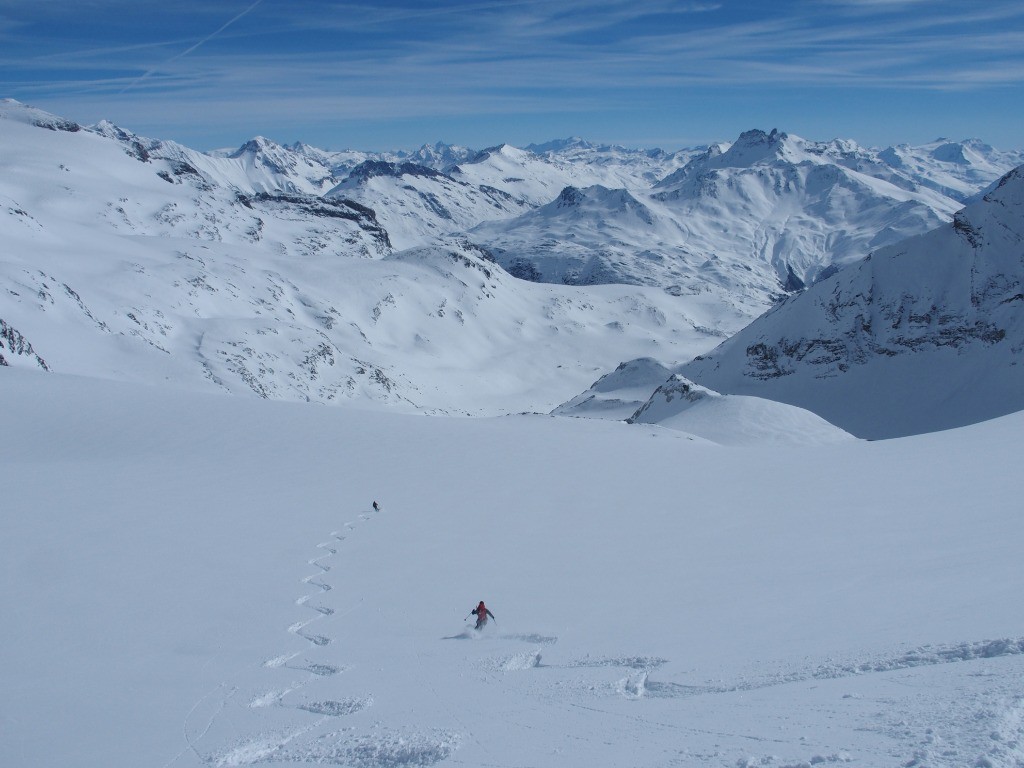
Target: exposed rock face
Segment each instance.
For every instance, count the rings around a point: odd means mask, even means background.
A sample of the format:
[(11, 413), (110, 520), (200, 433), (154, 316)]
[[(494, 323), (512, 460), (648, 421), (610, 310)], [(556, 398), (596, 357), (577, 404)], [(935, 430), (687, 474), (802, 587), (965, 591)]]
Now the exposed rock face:
[(26, 364), (49, 371), (50, 369), (46, 362), (36, 353), (31, 344), (19, 331), (7, 324), (4, 320), (0, 318), (0, 366), (8, 366)]

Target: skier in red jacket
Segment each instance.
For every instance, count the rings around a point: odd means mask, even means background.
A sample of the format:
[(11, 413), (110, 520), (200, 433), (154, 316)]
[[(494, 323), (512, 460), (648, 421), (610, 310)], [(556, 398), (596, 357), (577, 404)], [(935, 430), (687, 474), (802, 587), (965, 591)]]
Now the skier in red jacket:
[(477, 617), (475, 629), (479, 630), (485, 626), (489, 617), (493, 619), (494, 615), (486, 607), (484, 601), (481, 600), (476, 608), (471, 611), (471, 615), (476, 615)]

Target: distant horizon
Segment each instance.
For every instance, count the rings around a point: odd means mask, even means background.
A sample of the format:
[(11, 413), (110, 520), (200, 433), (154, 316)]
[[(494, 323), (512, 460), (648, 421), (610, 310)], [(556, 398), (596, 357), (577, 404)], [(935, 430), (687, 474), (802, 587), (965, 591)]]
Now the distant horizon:
[(210, 5), (188, 0), (169, 5), (147, 0), (96, 0), (87, 5), (0, 0), (0, 93), (87, 125), (106, 119), (139, 134), (173, 140), (206, 151), (240, 146), (258, 134), (278, 142), (377, 152), (414, 149), (438, 141), (467, 147), (520, 146), (576, 135), (595, 143), (671, 151), (733, 139), (745, 130), (775, 128), (813, 140), (850, 139), (867, 148), (975, 138), (1000, 149), (1024, 148), (1024, 6), (1012, 0), (993, 0), (978, 10), (945, 0), (835, 0), (812, 4), (786, 0), (768, 5), (744, 1), (656, 0), (642, 5), (621, 0), (567, 0), (554, 6), (539, 0), (455, 0), (428, 3), (394, 0), (385, 5), (314, 0), (298, 5), (272, 0), (230, 0)]
[[(138, 131), (133, 126), (120, 124), (105, 118), (92, 122), (77, 120), (74, 116), (55, 112), (35, 103), (21, 102), (26, 106), (42, 110), (55, 116), (73, 121), (87, 129), (95, 126), (105, 120), (121, 128), (146, 138), (164, 141), (174, 141), (195, 150), (208, 154), (238, 151), (246, 144), (258, 138), (262, 138), (284, 147), (302, 144), (327, 152), (364, 152), (374, 154), (412, 154), (425, 147), (445, 146), (480, 151), (507, 145), (526, 150), (533, 146), (578, 140), (597, 146), (617, 147), (632, 151), (663, 151), (668, 153), (706, 148), (719, 143), (732, 144), (744, 131), (759, 130), (769, 134), (774, 128), (781, 132), (814, 142), (826, 142), (834, 140), (850, 140), (865, 149), (881, 149), (891, 146), (921, 146), (941, 142), (959, 143), (977, 140), (999, 151), (1024, 150), (1024, 146), (1004, 146), (993, 143), (982, 136), (936, 136), (927, 140), (915, 142), (902, 140), (886, 144), (867, 144), (852, 136), (841, 135), (825, 137), (804, 135), (778, 126), (745, 128), (730, 138), (720, 138), (678, 146), (650, 145), (631, 145), (614, 141), (599, 141), (586, 136), (575, 134), (517, 143), (502, 141), (476, 146), (447, 141), (443, 139), (425, 140), (411, 145), (374, 148), (350, 145), (333, 147), (314, 143), (301, 138), (282, 139), (262, 134), (254, 134), (242, 139), (238, 143), (208, 147), (196, 146), (170, 136), (150, 134)], [(0, 95), (0, 99), (14, 98)]]

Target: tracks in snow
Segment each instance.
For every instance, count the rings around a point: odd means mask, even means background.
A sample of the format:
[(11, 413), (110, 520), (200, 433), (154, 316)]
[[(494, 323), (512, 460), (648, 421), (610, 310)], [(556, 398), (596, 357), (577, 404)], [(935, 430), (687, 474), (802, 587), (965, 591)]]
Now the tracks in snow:
[[(308, 650), (274, 656), (262, 665), (269, 670), (290, 670), (304, 672), (303, 678), (287, 687), (275, 689), (252, 699), (248, 708), (253, 711), (288, 712), (308, 719), (269, 734), (263, 733), (238, 743), (206, 761), (216, 766), (243, 766), (264, 762), (326, 765), (364, 765), (376, 768), (403, 768), (410, 765), (428, 766), (447, 758), (458, 748), (462, 737), (448, 730), (386, 729), (376, 725), (361, 734), (356, 727), (331, 728), (336, 719), (355, 715), (373, 705), (373, 695), (338, 695), (341, 685), (332, 679), (348, 668), (336, 661), (338, 652), (329, 625), (346, 616), (329, 603), (343, 590), (335, 579), (333, 562), (358, 524), (350, 521), (317, 546), (323, 553), (306, 562), (317, 571), (301, 580), (312, 591), (298, 598), (295, 603), (313, 614), (290, 625), (286, 631), (308, 643)], [(368, 522), (381, 511), (369, 510), (358, 515), (359, 521)], [(326, 695), (314, 698), (309, 691), (314, 688)]]
[[(628, 699), (659, 698), (689, 698), (752, 691), (808, 681), (840, 679), (924, 667), (1011, 656), (1024, 655), (1024, 637), (922, 646), (911, 650), (890, 655), (877, 655), (862, 659), (830, 660), (814, 666), (740, 677), (736, 680), (685, 684), (656, 679), (657, 671), (669, 663), (669, 659), (646, 656), (591, 657), (587, 656), (554, 665), (543, 663), (541, 643), (535, 636), (529, 636), (537, 646), (533, 650), (492, 658), (485, 665), (491, 669), (506, 672), (532, 671), (538, 673), (593, 669), (622, 669), (627, 675), (608, 683), (595, 683), (590, 680), (580, 680), (580, 686), (595, 695), (617, 694)], [(544, 638), (551, 644), (557, 638)]]
[[(357, 527), (357, 522), (348, 522), (316, 546), (320, 553), (306, 562), (316, 571), (300, 579), (308, 591), (296, 599), (295, 604), (307, 614), (286, 628), (287, 634), (301, 639), (308, 647), (304, 650), (289, 650), (262, 661), (264, 685), (259, 685), (260, 674), (255, 674), (247, 695), (235, 696), (239, 689), (233, 686), (231, 696), (221, 701), (199, 734), (189, 737), (188, 721), (199, 704), (187, 715), (184, 727), (187, 746), (203, 763), (220, 768), (251, 765), (271, 761), (333, 763), (335, 757), (368, 748), (364, 745), (348, 745), (352, 737), (349, 729), (331, 732), (330, 724), (341, 718), (353, 715), (372, 706), (374, 697), (366, 694), (340, 695), (340, 684), (331, 681), (350, 667), (340, 662), (328, 621), (337, 621), (348, 612), (338, 613), (336, 597), (342, 592), (334, 579), (335, 565), (345, 543)], [(458, 739), (449, 735), (437, 743), (431, 742), (427, 751), (445, 752), (444, 743), (453, 748)], [(358, 514), (358, 521), (369, 522), (379, 511), (369, 510)], [(228, 730), (226, 736), (210, 732), (222, 730), (212, 727), (219, 718)], [(220, 740), (222, 746), (200, 750), (201, 742)], [(234, 706), (226, 716), (222, 716), (232, 696)], [(252, 734), (239, 739), (239, 731)], [(279, 682), (276, 686), (266, 685), (275, 679)], [(380, 748), (386, 756), (386, 745)]]

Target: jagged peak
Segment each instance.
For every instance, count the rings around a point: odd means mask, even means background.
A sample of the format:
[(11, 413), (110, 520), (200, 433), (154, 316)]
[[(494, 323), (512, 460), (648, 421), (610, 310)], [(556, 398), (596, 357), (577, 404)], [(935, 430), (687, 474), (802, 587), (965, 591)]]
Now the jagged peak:
[(438, 140), (433, 143), (424, 143), (417, 151), (411, 154), (416, 154), (420, 152), (429, 151), (433, 152), (462, 151), (467, 149), (458, 145), (450, 144), (441, 140)]
[(404, 160), (439, 170), (445, 170), (475, 155), (476, 151), (461, 146), (448, 144), (440, 140), (432, 144), (425, 143), (412, 153), (399, 152), (399, 157)]
[(761, 162), (786, 158), (793, 151), (795, 143), (787, 133), (774, 129), (767, 133), (759, 129), (752, 129), (742, 133), (729, 149), (722, 153), (719, 160), (721, 164), (742, 166), (753, 165)]
[(263, 136), (256, 136), (246, 142), (235, 152), (230, 157), (235, 158), (240, 157), (246, 154), (256, 154), (270, 151), (277, 152), (284, 151), (285, 147)]
[(95, 124), (86, 127), (86, 130), (92, 133), (123, 142), (143, 142), (153, 145), (161, 144), (161, 142), (143, 137), (106, 119), (103, 119)]

